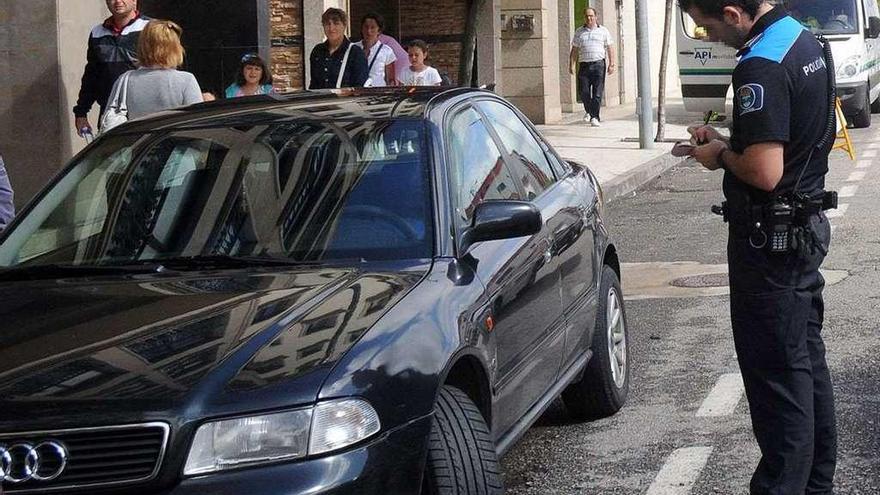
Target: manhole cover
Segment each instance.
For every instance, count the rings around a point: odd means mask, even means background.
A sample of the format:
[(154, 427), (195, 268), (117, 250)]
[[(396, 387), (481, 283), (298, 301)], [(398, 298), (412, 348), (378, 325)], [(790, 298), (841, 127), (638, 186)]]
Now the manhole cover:
[(688, 288), (701, 288), (724, 287), (728, 286), (729, 281), (727, 273), (719, 273), (717, 274), (709, 274), (689, 276), (678, 278), (671, 281), (671, 285), (675, 287)]

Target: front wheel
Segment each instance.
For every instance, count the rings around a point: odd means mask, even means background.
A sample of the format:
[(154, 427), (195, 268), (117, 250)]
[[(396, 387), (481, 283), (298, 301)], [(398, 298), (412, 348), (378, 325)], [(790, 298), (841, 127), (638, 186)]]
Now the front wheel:
[(872, 111), (870, 99), (870, 87), (866, 91), (866, 98), (862, 110), (851, 118), (851, 122), (854, 128), (866, 128), (870, 127), (872, 118), (871, 117), (871, 111)]
[[(880, 113), (880, 96), (878, 96), (878, 98), (873, 102), (870, 104), (871, 113), (875, 114)], [(870, 92), (870, 87), (869, 90)]]
[(610, 266), (606, 265), (602, 269), (598, 308), (591, 348), (593, 354), (581, 379), (568, 386), (563, 392), (562, 397), (566, 408), (573, 417), (582, 420), (598, 419), (612, 415), (622, 407), (627, 398), (630, 378), (630, 369), (628, 351), (628, 336), (623, 298), (618, 276)]
[(443, 386), (438, 397), (429, 439), (428, 453), (423, 482), (422, 495), (464, 495), (468, 494), (492, 495), (504, 493), (503, 483), (494, 445), (487, 426), (478, 408), (462, 390), (449, 386)]

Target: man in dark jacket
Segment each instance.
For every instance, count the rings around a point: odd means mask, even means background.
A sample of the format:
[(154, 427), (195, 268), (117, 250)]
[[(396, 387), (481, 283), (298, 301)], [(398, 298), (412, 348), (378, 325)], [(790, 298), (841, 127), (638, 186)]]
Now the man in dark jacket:
[(13, 196), (13, 192), (5, 167), (2, 157), (0, 155), (0, 233), (11, 222), (15, 214)]
[(87, 116), (93, 104), (97, 102), (103, 115), (113, 85), (118, 77), (127, 71), (135, 68), (138, 37), (148, 20), (141, 15), (137, 9), (137, 0), (106, 0), (106, 4), (112, 15), (91, 31), (88, 43), (87, 59), (77, 103), (73, 110), (75, 117), (75, 126), (80, 136), (87, 132), (92, 132)]

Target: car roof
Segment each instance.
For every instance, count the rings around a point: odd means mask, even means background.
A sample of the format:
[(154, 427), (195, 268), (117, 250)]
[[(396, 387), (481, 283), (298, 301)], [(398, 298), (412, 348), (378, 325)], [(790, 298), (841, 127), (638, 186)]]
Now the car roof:
[(348, 88), (339, 90), (297, 91), (289, 93), (237, 98), (201, 103), (130, 121), (115, 129), (111, 133), (139, 133), (181, 128), (229, 126), (287, 120), (294, 118), (310, 118), (322, 120), (346, 120), (404, 118), (424, 119), (431, 106), (471, 93), (494, 94), (483, 90), (471, 88), (412, 87), (402, 88)]

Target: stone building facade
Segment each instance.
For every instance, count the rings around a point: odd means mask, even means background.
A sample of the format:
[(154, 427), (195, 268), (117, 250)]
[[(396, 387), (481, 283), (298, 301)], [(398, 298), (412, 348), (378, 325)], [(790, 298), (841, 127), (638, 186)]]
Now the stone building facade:
[[(324, 39), (319, 16), (328, 7), (344, 8), (352, 18), (352, 38), (359, 39), (359, 20), (366, 12), (375, 11), (387, 18), (386, 32), (403, 42), (420, 37), (431, 45), (429, 63), (458, 84), (459, 61), (470, 0), (139, 0), (142, 10), (149, 16), (171, 18), (183, 26), (188, 57), (186, 68), (196, 74), (204, 88), (219, 93), (231, 82), (243, 53), (255, 52), (271, 62), (277, 91), (293, 91), (308, 86), (308, 56), (311, 48)], [(1, 0), (0, 5), (0, 66), (5, 78), (0, 94), (0, 153), (4, 156), (16, 193), (16, 203), (21, 207), (86, 143), (75, 134), (71, 109), (76, 100), (84, 64), (88, 32), (108, 15), (105, 0)], [(567, 69), (571, 33), (582, 23), (582, 13), (574, 11), (575, 0), (483, 0), (477, 14), (475, 72), (476, 84), (495, 84), (495, 91), (511, 101), (536, 123), (558, 122), (563, 112), (580, 111), (573, 78)], [(606, 102), (610, 105), (634, 102), (636, 93), (636, 55), (634, 1), (628, 0), (589, 0), (618, 43), (620, 73), (607, 79)], [(652, 70), (657, 73), (663, 21), (650, 26)], [(678, 88), (678, 67), (672, 58), (667, 79), (673, 98)], [(651, 19), (663, 19), (663, 2), (648, 2)], [(93, 124), (99, 120), (95, 109), (90, 117)], [(656, 75), (651, 78), (656, 89)]]
[(305, 83), (305, 60), (306, 54), (304, 44), (303, 15), (303, 0), (270, 0), (270, 31), (271, 69), (275, 77), (275, 86), (281, 91), (287, 91), (303, 88)]

